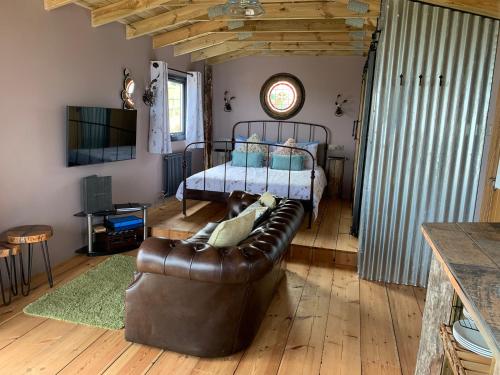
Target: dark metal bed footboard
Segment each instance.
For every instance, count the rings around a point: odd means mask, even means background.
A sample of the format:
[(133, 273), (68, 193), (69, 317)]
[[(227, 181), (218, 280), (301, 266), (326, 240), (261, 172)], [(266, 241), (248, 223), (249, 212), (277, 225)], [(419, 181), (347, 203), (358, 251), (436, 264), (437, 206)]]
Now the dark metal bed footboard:
[[(312, 161), (312, 165), (315, 166), (315, 159), (311, 152), (303, 148), (287, 146), (280, 144), (274, 144), (258, 142), (228, 141), (210, 141), (206, 142), (195, 142), (188, 145), (184, 150), (183, 173), (183, 214), (186, 215), (187, 208), (186, 199), (196, 200), (217, 201), (225, 201), (231, 192), (227, 186), (228, 171), (227, 167), (232, 158), (227, 155), (235, 149), (236, 144), (245, 150), (245, 171), (243, 183), (244, 185), (243, 191), (247, 191), (248, 182), (248, 169), (253, 167), (248, 166), (248, 145), (257, 145), (262, 146), (267, 149), (267, 163), (261, 168), (265, 169), (266, 177), (264, 192), (268, 190), (269, 186), (269, 170), (272, 169), (270, 164), (271, 148), (283, 148), (289, 150), (284, 156), (289, 158), (288, 173), (287, 193), (285, 197), (290, 198), (292, 183), (292, 157), (295, 151), (299, 151)], [(203, 169), (203, 189), (190, 189), (187, 185), (187, 156), (191, 148), (199, 148), (200, 146), (213, 148), (219, 146), (224, 146), (224, 170), (223, 187), (222, 191), (213, 191), (207, 189), (206, 177), (207, 169)], [(312, 216), (314, 204), (314, 191), (315, 169), (311, 168), (309, 200), (301, 200), (306, 210), (309, 210), (309, 227), (312, 223)], [(204, 159), (206, 154), (204, 152)]]
[[(325, 126), (316, 124), (292, 121), (256, 120), (238, 122), (233, 126), (232, 135), (232, 140), (208, 141), (191, 143), (184, 149), (183, 176), (183, 212), (186, 216), (186, 200), (225, 201), (231, 192), (227, 187), (227, 166), (231, 159), (231, 152), (235, 150), (236, 143), (239, 148), (243, 146), (244, 150), (248, 151), (249, 145), (260, 145), (266, 148), (267, 157), (265, 165), (266, 181), (264, 192), (268, 190), (271, 149), (279, 147), (289, 149), (285, 156), (289, 155), (288, 176), (288, 187), (286, 197), (290, 198), (292, 169), (292, 156), (297, 149), (312, 161), (312, 166), (318, 164), (325, 168), (327, 157), (327, 149), (329, 142), (329, 131)], [(215, 191), (207, 190), (206, 181), (206, 171), (214, 165), (207, 165), (206, 152), (203, 157), (203, 164), (205, 168), (203, 172), (203, 189), (191, 189), (187, 187), (186, 158), (187, 153), (192, 148), (199, 148), (203, 147), (210, 152), (217, 150), (224, 152), (224, 179), (222, 191)], [(318, 142), (318, 154), (320, 153), (319, 146), (323, 147), (322, 155), (317, 156), (317, 162), (314, 155), (305, 148), (299, 147), (284, 146), (283, 142), (292, 137), (298, 142)], [(304, 207), (309, 213), (309, 227), (311, 227), (314, 204), (315, 167), (311, 168), (309, 199), (301, 200)], [(262, 142), (252, 142), (236, 140), (237, 135), (248, 137), (254, 133), (260, 134)], [(247, 190), (248, 164), (248, 153), (246, 151), (244, 189)]]

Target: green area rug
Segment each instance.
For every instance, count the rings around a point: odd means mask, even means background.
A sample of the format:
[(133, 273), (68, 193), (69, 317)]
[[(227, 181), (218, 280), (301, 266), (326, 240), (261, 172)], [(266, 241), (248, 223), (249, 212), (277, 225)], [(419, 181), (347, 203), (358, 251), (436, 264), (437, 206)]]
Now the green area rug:
[(93, 326), (108, 329), (120, 329), (124, 327), (125, 291), (128, 285), (132, 282), (136, 264), (136, 257), (115, 255), (78, 277), (55, 290), (48, 293), (24, 308), (25, 314)]

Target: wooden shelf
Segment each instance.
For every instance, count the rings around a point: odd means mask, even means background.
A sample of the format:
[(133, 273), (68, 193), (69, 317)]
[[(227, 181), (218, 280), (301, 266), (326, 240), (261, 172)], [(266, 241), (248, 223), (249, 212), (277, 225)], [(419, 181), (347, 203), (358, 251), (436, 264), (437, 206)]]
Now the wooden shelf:
[(487, 375), (491, 373), (492, 359), (481, 356), (463, 348), (456, 342), (453, 336), (451, 327), (442, 324), (440, 328), (440, 335), (443, 343), (444, 351), (449, 362), (450, 367), (455, 375), (479, 375), (483, 374)]

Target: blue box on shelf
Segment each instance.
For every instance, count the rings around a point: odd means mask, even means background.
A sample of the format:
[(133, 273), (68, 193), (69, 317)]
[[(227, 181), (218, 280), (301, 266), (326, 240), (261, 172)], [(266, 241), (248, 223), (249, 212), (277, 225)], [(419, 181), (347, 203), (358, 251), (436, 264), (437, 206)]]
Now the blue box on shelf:
[(135, 216), (121, 216), (117, 217), (109, 218), (106, 223), (106, 226), (111, 229), (117, 231), (133, 229), (139, 227), (143, 225), (143, 219)]

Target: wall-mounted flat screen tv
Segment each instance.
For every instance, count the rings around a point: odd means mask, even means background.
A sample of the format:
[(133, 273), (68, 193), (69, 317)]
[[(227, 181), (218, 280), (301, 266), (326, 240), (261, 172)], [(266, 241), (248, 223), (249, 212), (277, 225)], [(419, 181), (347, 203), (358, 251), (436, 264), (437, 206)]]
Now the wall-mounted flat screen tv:
[(85, 107), (67, 106), (67, 166), (77, 166), (127, 160), (136, 158), (136, 143), (137, 111), (129, 110), (93, 107)]

